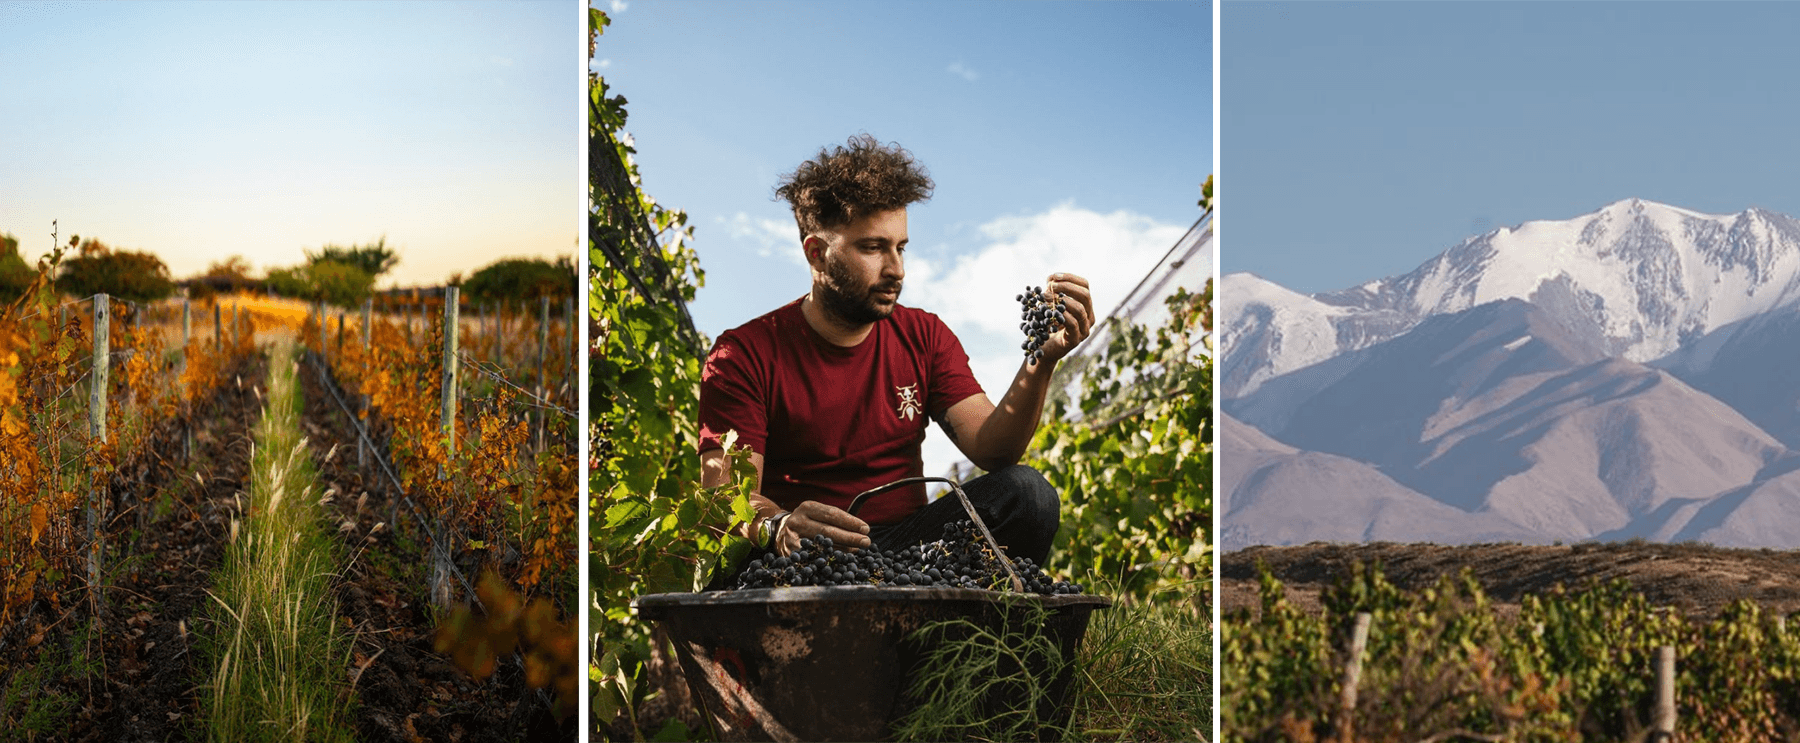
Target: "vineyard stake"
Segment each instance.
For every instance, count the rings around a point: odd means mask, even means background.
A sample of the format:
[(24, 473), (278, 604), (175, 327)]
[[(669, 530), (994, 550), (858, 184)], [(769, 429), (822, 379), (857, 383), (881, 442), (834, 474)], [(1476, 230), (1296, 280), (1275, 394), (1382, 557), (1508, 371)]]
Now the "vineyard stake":
[[(134, 344), (139, 343), (142, 336), (141, 323), (144, 307), (134, 304), (131, 307), (132, 325), (131, 340)], [(129, 395), (127, 404), (128, 408), (135, 410), (138, 404), (137, 389), (128, 386)], [(131, 357), (135, 357), (139, 350), (134, 348), (130, 351)], [(140, 510), (140, 524), (143, 514)], [(127, 363), (131, 360), (128, 356)]]
[[(371, 342), (371, 328), (372, 298), (366, 298), (363, 304), (361, 318), (362, 346), (362, 371), (365, 381), (367, 377)], [(366, 466), (366, 460), (368, 444), (366, 438), (358, 436), (358, 465), (360, 470)], [(362, 410), (362, 414), (366, 416), (367, 400), (365, 396), (358, 396), (365, 398), (360, 401)], [(395, 523), (395, 519), (390, 519), (390, 523)]]
[[(108, 295), (101, 293), (95, 296), (93, 306), (93, 344), (92, 379), (89, 414), (90, 420), (90, 436), (102, 445), (107, 442), (107, 394), (110, 360), (110, 304)], [(98, 528), (102, 510), (98, 479), (90, 468), (90, 492), (87, 506), (89, 549), (88, 568), (93, 600), (98, 601), (101, 575), (102, 536)]]
[[(548, 330), (550, 299), (548, 295), (542, 295), (540, 299), (540, 314), (539, 343), (537, 364), (538, 398), (547, 398), (546, 361), (549, 334)], [(536, 450), (541, 452), (545, 446), (545, 432), (547, 421), (546, 411), (538, 408), (535, 413), (537, 421)]]
[(341, 310), (338, 317), (336, 352), (341, 355), (344, 339), (345, 313)]
[[(457, 355), (458, 329), (459, 287), (447, 286), (444, 291), (441, 426), (446, 441), (445, 460), (438, 473), (440, 481), (448, 478), (451, 464), (455, 458), (455, 422), (457, 398), (457, 382), (460, 363)], [(434, 544), (434, 566), (432, 580), (434, 604), (447, 609), (451, 598), (448, 573), (454, 568), (446, 546)], [(421, 317), (423, 329), (423, 305), (421, 305)]]
[(215, 299), (213, 303), (215, 327), (215, 349), (222, 349), (223, 345), (222, 334), (222, 309)]
[[(457, 400), (457, 383), (459, 366), (458, 355), (458, 287), (451, 286), (445, 289), (444, 330), (442, 377), (441, 425), (447, 442), (446, 461), (453, 459), (455, 448), (455, 420)], [(440, 479), (448, 475), (444, 472), (440, 472)]]
[(1651, 743), (1673, 740), (1676, 721), (1675, 682), (1675, 649), (1671, 646), (1660, 646), (1656, 649), (1655, 664), (1655, 675), (1657, 687), (1656, 705), (1653, 716), (1653, 731), (1650, 738)]
[(492, 348), (492, 363), (498, 367), (501, 362), (501, 346), (503, 342), (506, 301), (502, 299), (495, 311), (495, 325), (494, 344)]
[(327, 340), (328, 324), (324, 301), (320, 300), (314, 304), (314, 320), (317, 329), (318, 351), (328, 367), (330, 362), (329, 345)]
[[(184, 296), (182, 308), (182, 319), (183, 339), (180, 357), (180, 371), (184, 376), (188, 366), (192, 334), (192, 322), (191, 299)], [(183, 430), (184, 458), (191, 458), (193, 441), (191, 419), (183, 422)]]
[(1359, 612), (1356, 616), (1342, 679), (1337, 730), (1337, 739), (1346, 741), (1354, 740), (1354, 712), (1357, 702), (1363, 656), (1365, 651), (1372, 615), (1367, 612)]
[(191, 305), (191, 300), (184, 297), (182, 307), (182, 319), (183, 337), (181, 359), (181, 368), (184, 372), (187, 364), (192, 332)]

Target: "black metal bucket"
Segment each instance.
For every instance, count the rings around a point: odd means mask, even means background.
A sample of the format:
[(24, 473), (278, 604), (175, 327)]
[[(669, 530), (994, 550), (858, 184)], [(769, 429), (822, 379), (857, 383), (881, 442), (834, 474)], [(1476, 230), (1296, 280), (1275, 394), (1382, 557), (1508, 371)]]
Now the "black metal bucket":
[[(1109, 597), (1086, 595), (1045, 596), (967, 589), (836, 586), (646, 595), (634, 602), (641, 616), (662, 623), (670, 636), (690, 688), (722, 740), (821, 741), (872, 741), (889, 739), (892, 727), (911, 707), (905, 692), (913, 671), (928, 650), (907, 639), (916, 630), (932, 622), (964, 618), (992, 628), (1033, 605), (1051, 610), (1044, 631), (1066, 658), (1073, 658), (1094, 609), (1111, 606)], [(1048, 716), (1056, 724), (1066, 724), (1071, 712), (1072, 663), (1048, 686), (1054, 709)]]

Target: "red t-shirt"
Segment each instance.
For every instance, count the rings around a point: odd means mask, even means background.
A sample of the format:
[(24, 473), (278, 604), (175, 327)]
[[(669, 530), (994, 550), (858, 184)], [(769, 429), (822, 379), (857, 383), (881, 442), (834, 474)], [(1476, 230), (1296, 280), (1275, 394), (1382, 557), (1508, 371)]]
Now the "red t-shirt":
[[(721, 335), (709, 355), (701, 381), (699, 452), (720, 448), (725, 431), (736, 430), (739, 442), (764, 456), (761, 493), (789, 511), (808, 499), (846, 509), (856, 494), (894, 480), (922, 475), (921, 447), (929, 420), (940, 418), (949, 407), (981, 391), (959, 340), (935, 314), (899, 305), (887, 319), (876, 322), (868, 336), (854, 348), (837, 347), (818, 334), (803, 317), (799, 299)], [(924, 484), (917, 484), (874, 495), (856, 515), (870, 524), (896, 523), (927, 503)]]

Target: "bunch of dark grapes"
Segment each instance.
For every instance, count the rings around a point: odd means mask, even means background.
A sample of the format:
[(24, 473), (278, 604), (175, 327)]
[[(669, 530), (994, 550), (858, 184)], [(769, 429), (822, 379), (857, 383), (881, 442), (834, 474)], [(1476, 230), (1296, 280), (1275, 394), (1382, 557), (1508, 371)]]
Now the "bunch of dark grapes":
[(1025, 355), (1030, 358), (1031, 363), (1036, 364), (1041, 357), (1041, 348), (1052, 333), (1063, 326), (1063, 313), (1066, 307), (1064, 298), (1058, 297), (1053, 305), (1041, 288), (1028, 286), (1025, 293), (1015, 296), (1022, 306), (1021, 330), (1027, 334), (1027, 340), (1021, 345)]
[[(943, 539), (898, 550), (848, 550), (837, 547), (828, 536), (802, 538), (800, 548), (786, 556), (769, 556), (752, 560), (731, 588), (744, 589), (801, 586), (837, 586), (868, 585), (898, 587), (920, 586), (1004, 590), (1011, 588), (1011, 580), (972, 522), (967, 520), (945, 525)], [(1027, 591), (1047, 595), (1082, 593), (1082, 586), (1052, 579), (1028, 558), (1018, 558), (1012, 561)]]

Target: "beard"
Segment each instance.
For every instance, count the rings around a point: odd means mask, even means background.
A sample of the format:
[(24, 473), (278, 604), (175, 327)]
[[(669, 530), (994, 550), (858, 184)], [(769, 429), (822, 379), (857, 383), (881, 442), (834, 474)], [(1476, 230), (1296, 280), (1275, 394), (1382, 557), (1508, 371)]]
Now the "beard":
[[(901, 285), (898, 281), (890, 284), (878, 284), (867, 287), (857, 287), (848, 267), (841, 263), (828, 261), (826, 269), (826, 279), (817, 295), (822, 309), (842, 320), (856, 326), (866, 325), (889, 317), (896, 305)], [(876, 291), (896, 291), (895, 304), (882, 306), (875, 296)]]

